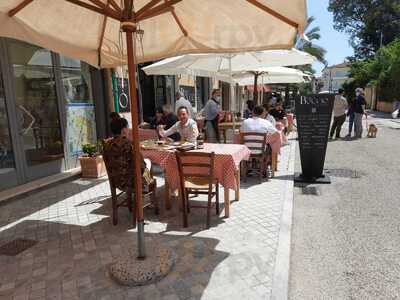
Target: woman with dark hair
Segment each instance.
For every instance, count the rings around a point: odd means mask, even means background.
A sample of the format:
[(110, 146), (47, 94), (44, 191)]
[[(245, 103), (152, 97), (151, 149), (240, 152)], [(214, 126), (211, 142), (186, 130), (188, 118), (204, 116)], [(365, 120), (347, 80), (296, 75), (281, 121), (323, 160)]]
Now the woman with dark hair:
[(150, 124), (152, 129), (156, 129), (159, 125), (164, 125), (164, 122), (163, 118), (164, 114), (163, 109), (162, 107), (157, 107), (155, 112), (155, 116), (151, 119)]
[(274, 117), (269, 113), (270, 109), (271, 109), (269, 104), (267, 104), (269, 103), (263, 104), (263, 106), (265, 111), (264, 112), (264, 117), (263, 115), (264, 119), (265, 119), (271, 122), (271, 123), (275, 128), (276, 124), (276, 121)]
[(111, 112), (109, 116), (111, 120), (112, 121), (116, 120), (121, 119), (121, 115), (120, 117), (119, 113), (115, 112)]
[(250, 100), (246, 101), (247, 107), (243, 114), (244, 119), (247, 119), (252, 117), (253, 111), (255, 107), (254, 101)]

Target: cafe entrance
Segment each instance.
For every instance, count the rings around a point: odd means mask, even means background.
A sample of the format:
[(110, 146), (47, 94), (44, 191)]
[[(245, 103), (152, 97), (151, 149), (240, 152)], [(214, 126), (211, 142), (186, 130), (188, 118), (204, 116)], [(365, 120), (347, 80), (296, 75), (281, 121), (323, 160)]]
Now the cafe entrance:
[(83, 143), (96, 141), (96, 130), (94, 105), (91, 93), (89, 66), (84, 73), (81, 62), (64, 57), (42, 48), (17, 41), (8, 39), (0, 39), (0, 190), (58, 173), (78, 166), (77, 161)]

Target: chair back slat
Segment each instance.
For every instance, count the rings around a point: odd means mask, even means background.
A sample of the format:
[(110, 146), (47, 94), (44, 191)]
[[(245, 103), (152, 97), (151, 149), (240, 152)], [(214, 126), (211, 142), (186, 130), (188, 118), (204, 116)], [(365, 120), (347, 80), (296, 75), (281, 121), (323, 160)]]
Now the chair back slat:
[(178, 165), (178, 169), (181, 181), (182, 188), (184, 185), (184, 181), (189, 178), (192, 179), (203, 179), (207, 178), (210, 186), (214, 183), (214, 168), (215, 154), (214, 152), (210, 153), (192, 152), (176, 152), (176, 157)]
[(185, 167), (194, 167), (209, 168), (211, 167), (211, 163), (182, 163), (182, 166)]
[(263, 154), (266, 150), (266, 139), (267, 135), (266, 133), (250, 132), (241, 132), (241, 143), (247, 146), (253, 155), (258, 155)]

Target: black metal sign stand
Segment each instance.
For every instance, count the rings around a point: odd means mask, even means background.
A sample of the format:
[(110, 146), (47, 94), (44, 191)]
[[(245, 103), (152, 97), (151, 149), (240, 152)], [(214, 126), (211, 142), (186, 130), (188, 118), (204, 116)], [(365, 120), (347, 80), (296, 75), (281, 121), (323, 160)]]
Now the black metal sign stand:
[(334, 99), (335, 95), (331, 94), (320, 94), (314, 95), (300, 96), (296, 98), (295, 105), (299, 144), (302, 170), (302, 174), (295, 174), (295, 182), (322, 184), (327, 184), (331, 183), (330, 179), (323, 171), (327, 147), (329, 131), (332, 114)]

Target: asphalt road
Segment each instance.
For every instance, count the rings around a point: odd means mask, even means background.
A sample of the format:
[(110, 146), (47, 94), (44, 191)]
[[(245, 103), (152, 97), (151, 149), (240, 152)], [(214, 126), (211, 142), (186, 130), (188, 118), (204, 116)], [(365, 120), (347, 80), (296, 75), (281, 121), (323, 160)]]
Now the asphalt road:
[[(350, 141), (335, 141), (329, 142), (325, 168), (331, 171), (333, 184), (324, 186), (310, 186), (305, 190), (301, 187), (295, 187), (294, 203), (289, 295), (289, 299), (400, 299), (400, 122), (395, 122), (388, 119), (377, 118), (368, 122), (377, 124), (379, 131), (376, 139), (365, 139)], [(299, 154), (297, 155), (296, 168), (300, 170)], [(319, 195), (307, 195), (303, 192), (315, 192)]]

